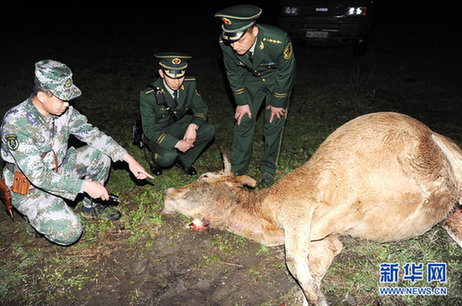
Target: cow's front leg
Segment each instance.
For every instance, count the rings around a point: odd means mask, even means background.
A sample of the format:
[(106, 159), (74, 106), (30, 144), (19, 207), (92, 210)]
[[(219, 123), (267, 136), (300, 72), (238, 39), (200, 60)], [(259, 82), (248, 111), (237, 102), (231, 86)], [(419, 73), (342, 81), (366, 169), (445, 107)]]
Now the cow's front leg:
[(290, 272), (300, 285), (304, 293), (306, 299), (304, 304), (317, 305), (327, 305), (327, 302), (324, 296), (320, 291), (319, 285), (315, 281), (310, 271), (308, 258), (309, 256), (311, 219), (312, 211), (310, 211), (308, 219), (307, 216), (298, 220), (292, 220), (290, 224), (284, 225), (285, 235), (286, 264)]

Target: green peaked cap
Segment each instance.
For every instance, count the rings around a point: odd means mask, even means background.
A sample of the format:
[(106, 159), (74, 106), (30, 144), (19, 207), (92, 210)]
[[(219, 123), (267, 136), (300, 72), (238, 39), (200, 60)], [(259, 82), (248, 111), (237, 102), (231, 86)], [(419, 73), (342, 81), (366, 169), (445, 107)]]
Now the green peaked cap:
[(164, 73), (169, 77), (173, 79), (177, 79), (183, 77), (188, 66), (188, 61), (193, 57), (187, 54), (176, 52), (164, 52), (155, 54), (155, 58), (159, 59), (159, 64)]
[(242, 5), (237, 5), (226, 8), (218, 12), (213, 16), (221, 18), (223, 31), (222, 36), (224, 42), (229, 44), (238, 40), (244, 35), (246, 30), (254, 24), (256, 19), (261, 15), (262, 9), (256, 6), (248, 4)]

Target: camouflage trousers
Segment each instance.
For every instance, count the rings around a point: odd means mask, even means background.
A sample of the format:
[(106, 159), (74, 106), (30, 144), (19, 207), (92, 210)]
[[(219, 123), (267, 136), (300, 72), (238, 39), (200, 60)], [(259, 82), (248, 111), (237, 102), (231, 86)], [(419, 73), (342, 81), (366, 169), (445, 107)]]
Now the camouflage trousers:
[[(27, 218), (33, 228), (51, 242), (62, 245), (69, 245), (77, 241), (80, 237), (82, 233), (82, 226), (80, 218), (67, 204), (63, 198), (54, 195), (37, 188), (29, 191), (28, 195), (22, 195), (13, 193), (12, 202), (15, 208)], [(76, 149), (72, 147), (68, 150), (65, 158), (57, 171), (65, 174), (70, 177), (79, 178), (100, 182), (104, 184), (108, 177), (111, 164), (111, 159), (100, 151), (88, 146), (84, 146)], [(82, 204), (88, 207), (91, 206), (91, 199), (85, 197)]]

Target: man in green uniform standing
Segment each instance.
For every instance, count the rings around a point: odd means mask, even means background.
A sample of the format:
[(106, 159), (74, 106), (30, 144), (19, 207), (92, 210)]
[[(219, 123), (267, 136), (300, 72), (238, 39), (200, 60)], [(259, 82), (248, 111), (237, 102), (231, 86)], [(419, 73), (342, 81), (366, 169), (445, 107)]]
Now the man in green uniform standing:
[(228, 78), (236, 103), (234, 134), (231, 157), (232, 171), (237, 175), (243, 175), (248, 169), (253, 145), (257, 114), (262, 105), (263, 100), (265, 100), (264, 136), (265, 140), (264, 152), (260, 162), (260, 169), (262, 173), (262, 184), (271, 185), (274, 180), (288, 107), (295, 74), (295, 59), (293, 53), (291, 41), (287, 33), (278, 28), (268, 25), (256, 24), (255, 22), (262, 12), (261, 8), (251, 5), (237, 5), (222, 10), (214, 15), (221, 18), (223, 31), (220, 41), (220, 46), (223, 52), (225, 66)]
[(160, 77), (146, 88), (140, 92), (140, 109), (144, 140), (150, 153), (148, 162), (152, 173), (156, 175), (162, 175), (162, 169), (175, 164), (181, 168), (185, 174), (193, 175), (197, 173), (193, 164), (204, 149), (213, 139), (215, 132), (215, 127), (207, 121), (208, 109), (196, 87), (195, 77), (185, 75), (186, 69), (191, 56), (186, 54), (174, 52), (166, 52), (154, 55), (159, 61), (160, 67), (158, 71)]
[[(6, 163), (3, 170), (3, 175), (6, 186), (11, 187), (12, 193), (11, 198), (13, 206), (24, 216), (35, 231), (49, 240), (60, 245), (69, 245), (78, 240), (82, 233), (81, 218), (67, 204), (64, 199), (74, 201), (78, 194), (84, 193), (82, 213), (90, 217), (97, 215), (100, 219), (115, 220), (120, 219), (120, 212), (113, 208), (91, 199), (109, 200), (109, 195), (104, 185), (108, 177), (111, 164), (111, 160), (127, 162), (130, 170), (137, 179), (144, 179), (152, 176), (122, 147), (111, 138), (90, 124), (85, 116), (79, 113), (69, 102), (81, 95), (81, 91), (73, 84), (71, 71), (65, 64), (52, 60), (45, 60), (35, 63), (35, 85), (33, 94), (25, 101), (7, 111), (4, 117), (1, 128), (1, 157)], [(68, 147), (70, 134), (88, 144), (78, 148)]]

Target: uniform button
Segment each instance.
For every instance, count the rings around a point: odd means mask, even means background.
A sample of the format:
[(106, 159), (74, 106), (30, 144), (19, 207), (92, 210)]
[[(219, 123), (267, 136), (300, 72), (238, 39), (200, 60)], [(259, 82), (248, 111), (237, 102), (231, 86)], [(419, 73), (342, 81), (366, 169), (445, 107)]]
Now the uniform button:
[(264, 78), (263, 77), (262, 82), (266, 82), (266, 79)]

